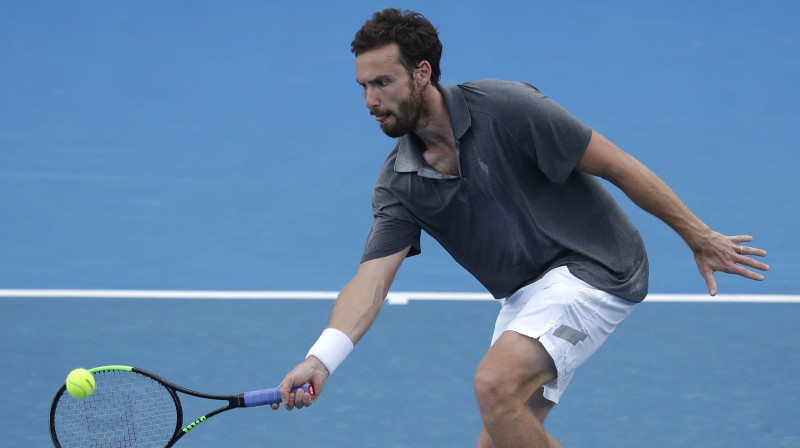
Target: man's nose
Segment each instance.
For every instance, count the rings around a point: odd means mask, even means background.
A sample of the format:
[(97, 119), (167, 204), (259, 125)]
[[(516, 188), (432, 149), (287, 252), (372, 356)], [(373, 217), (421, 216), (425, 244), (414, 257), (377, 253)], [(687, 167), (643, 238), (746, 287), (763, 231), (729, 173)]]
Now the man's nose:
[(372, 109), (378, 106), (379, 104), (376, 93), (373, 89), (368, 86), (364, 90), (364, 95), (366, 107), (369, 109)]

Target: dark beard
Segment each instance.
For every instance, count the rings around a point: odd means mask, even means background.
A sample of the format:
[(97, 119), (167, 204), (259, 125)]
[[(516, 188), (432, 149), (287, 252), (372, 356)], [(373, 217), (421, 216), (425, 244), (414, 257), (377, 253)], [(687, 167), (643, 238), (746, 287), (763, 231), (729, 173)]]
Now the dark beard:
[(387, 136), (394, 138), (398, 138), (411, 132), (416, 128), (423, 115), (424, 110), (423, 103), (420, 91), (412, 81), (411, 84), (411, 92), (408, 98), (404, 100), (400, 103), (398, 113), (393, 115), (393, 124), (383, 123), (379, 126)]

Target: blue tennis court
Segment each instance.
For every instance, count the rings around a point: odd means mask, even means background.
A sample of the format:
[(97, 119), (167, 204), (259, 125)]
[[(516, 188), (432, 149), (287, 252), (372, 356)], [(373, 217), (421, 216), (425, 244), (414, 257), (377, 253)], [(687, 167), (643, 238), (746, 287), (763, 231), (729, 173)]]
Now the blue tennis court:
[[(224, 299), (226, 291), (335, 292), (354, 274), (371, 221), (370, 200), (377, 171), (392, 145), (366, 113), (349, 51), (354, 31), (376, 10), (392, 5), (418, 10), (437, 25), (444, 45), (443, 84), (493, 77), (530, 82), (657, 172), (706, 223), (726, 234), (754, 234), (754, 246), (768, 250), (771, 269), (763, 284), (718, 274), (721, 300), (709, 302), (645, 301), (577, 375), (546, 426), (566, 446), (800, 446), (797, 337), (800, 243), (792, 236), (800, 221), (800, 181), (794, 132), (799, 121), (800, 32), (793, 22), (800, 9), (794, 2), (701, 1), (686, 5), (620, 1), (592, 4), (536, 2), (407, 2), (402, 5), (360, 1), (337, 4), (319, 1), (279, 2), (28, 2), (13, 0), (0, 4), (0, 298), (0, 373), (7, 388), (0, 410), (1, 438), (8, 446), (50, 446), (46, 419), (51, 398), (71, 368), (113, 364), (136, 365), (192, 389), (226, 395), (274, 385), (306, 352), (324, 326), (333, 302), (328, 299)], [(261, 409), (239, 410), (214, 418), (177, 445), (198, 447), (275, 445), (373, 447), (474, 446), (481, 425), (472, 390), (472, 372), (488, 346), (498, 305), (489, 300), (412, 300), (404, 305), (387, 304), (373, 329), (327, 385), (323, 397), (311, 409), (288, 413)], [(651, 293), (663, 297), (693, 297), (706, 291), (687, 247), (673, 232), (612, 189), (643, 235), (651, 261)], [(393, 287), (396, 292), (472, 293), (484, 291), (430, 239), (423, 239), (423, 255), (406, 261)], [(9, 291), (219, 291), (217, 299), (24, 297)]]

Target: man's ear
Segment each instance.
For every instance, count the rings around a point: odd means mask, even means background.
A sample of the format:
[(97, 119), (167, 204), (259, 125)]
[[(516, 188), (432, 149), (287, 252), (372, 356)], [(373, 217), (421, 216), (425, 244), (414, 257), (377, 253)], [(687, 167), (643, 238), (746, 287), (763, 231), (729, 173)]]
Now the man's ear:
[(415, 81), (418, 87), (422, 88), (430, 82), (432, 71), (431, 65), (428, 61), (424, 60), (419, 63), (417, 67), (414, 71)]

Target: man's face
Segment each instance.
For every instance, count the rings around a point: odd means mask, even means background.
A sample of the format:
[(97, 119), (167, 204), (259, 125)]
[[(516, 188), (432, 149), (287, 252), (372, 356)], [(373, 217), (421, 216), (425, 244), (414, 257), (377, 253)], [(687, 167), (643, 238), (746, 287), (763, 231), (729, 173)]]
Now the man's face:
[(400, 61), (400, 51), (396, 44), (390, 44), (359, 54), (356, 59), (357, 82), (363, 87), (366, 106), (379, 123), (382, 130), (389, 136), (395, 138), (400, 137), (414, 130), (423, 115), (423, 103), (420, 90), (415, 83), (412, 76)]

